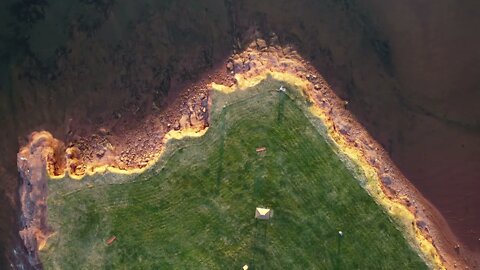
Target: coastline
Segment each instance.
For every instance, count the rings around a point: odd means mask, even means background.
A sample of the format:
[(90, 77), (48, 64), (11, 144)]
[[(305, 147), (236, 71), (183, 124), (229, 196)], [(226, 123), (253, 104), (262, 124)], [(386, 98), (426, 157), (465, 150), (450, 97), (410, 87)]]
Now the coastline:
[[(379, 144), (374, 141), (363, 127), (358, 124), (346, 108), (347, 104), (336, 96), (321, 75), (317, 72), (291, 48), (262, 46), (262, 40), (257, 40), (244, 51), (231, 57), (227, 62), (227, 75), (220, 75), (221, 79), (207, 84), (203, 83), (202, 88), (211, 88), (225, 92), (229, 92), (247, 88), (257, 84), (269, 75), (278, 80), (287, 82), (303, 90), (303, 94), (312, 102), (311, 113), (320, 119), (327, 129), (327, 135), (340, 151), (363, 170), (368, 180), (365, 187), (370, 194), (390, 215), (401, 221), (410, 238), (428, 261), (437, 269), (444, 269), (462, 265), (461, 261), (455, 258), (454, 253), (448, 251), (448, 246), (454, 237), (443, 218), (401, 174)], [(167, 131), (163, 130), (161, 141), (156, 141), (159, 148), (152, 148), (146, 160), (126, 166), (119, 165), (116, 160), (114, 151), (105, 153), (97, 161), (81, 160), (81, 150), (73, 146), (67, 147), (61, 142), (43, 132), (33, 133), (29, 144), (20, 151), (18, 158), (20, 173), (47, 167), (47, 175), (39, 177), (38, 186), (44, 186), (49, 179), (60, 179), (68, 175), (70, 178), (80, 180), (86, 175), (109, 172), (119, 174), (139, 174), (154, 165), (162, 155), (166, 141), (171, 138), (180, 139), (187, 136), (201, 136), (208, 129), (208, 117), (197, 125), (182, 125), (179, 129), (171, 128)], [(36, 246), (40, 250), (51, 233), (45, 225), (42, 235), (35, 236)], [(22, 212), (26, 213), (24, 200), (27, 190), (22, 184)], [(32, 147), (45, 147), (34, 156), (29, 156)], [(33, 165), (25, 166), (24, 161), (33, 161)], [(23, 179), (32, 177), (22, 174)], [(208, 75), (208, 80), (213, 76)], [(209, 104), (211, 99), (207, 98)]]
[[(244, 72), (235, 76), (237, 89), (244, 89), (256, 84), (270, 75), (274, 79), (286, 82), (303, 90), (303, 94), (314, 104), (311, 108), (311, 113), (320, 119), (327, 129), (327, 135), (338, 148), (340, 153), (360, 167), (367, 177), (367, 182), (365, 188), (376, 201), (399, 223), (409, 239), (420, 253), (430, 264), (435, 269), (469, 268), (470, 259), (475, 255), (465, 251), (460, 255), (454, 248), (458, 241), (443, 217), (402, 174), (388, 156), (386, 152), (355, 119), (347, 109), (348, 103), (336, 96), (324, 78), (306, 61), (299, 56), (293, 48), (257, 48), (250, 46), (236, 62)], [(218, 90), (226, 92), (235, 91), (230, 87), (214, 85)], [(249, 59), (246, 63), (243, 59)]]

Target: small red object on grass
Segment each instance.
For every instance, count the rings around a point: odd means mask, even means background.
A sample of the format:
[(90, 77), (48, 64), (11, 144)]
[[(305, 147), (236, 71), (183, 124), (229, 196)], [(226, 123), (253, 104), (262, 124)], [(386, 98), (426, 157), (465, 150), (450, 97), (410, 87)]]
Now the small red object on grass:
[(113, 236), (107, 240), (106, 243), (107, 245), (111, 245), (116, 239), (116, 236)]
[(256, 148), (256, 152), (259, 153), (266, 151), (266, 147), (258, 147), (260, 148)]

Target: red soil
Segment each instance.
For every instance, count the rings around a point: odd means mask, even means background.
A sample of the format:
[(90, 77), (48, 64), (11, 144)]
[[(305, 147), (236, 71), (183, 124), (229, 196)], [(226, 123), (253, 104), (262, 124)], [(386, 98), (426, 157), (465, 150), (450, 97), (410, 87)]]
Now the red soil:
[(110, 237), (110, 238), (106, 240), (106, 244), (109, 245), (111, 245), (115, 240), (116, 242), (117, 237), (116, 239), (116, 236), (114, 236)]

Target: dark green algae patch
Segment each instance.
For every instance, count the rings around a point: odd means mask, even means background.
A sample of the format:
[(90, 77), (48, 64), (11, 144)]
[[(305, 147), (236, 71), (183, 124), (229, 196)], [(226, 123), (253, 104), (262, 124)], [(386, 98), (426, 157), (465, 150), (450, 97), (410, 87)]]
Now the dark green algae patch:
[[(45, 269), (240, 269), (246, 264), (252, 269), (427, 269), (426, 265), (405, 239), (397, 227), (361, 186), (361, 176), (342, 160), (323, 136), (321, 130), (304, 112), (305, 101), (289, 86), (287, 94), (275, 91), (281, 83), (269, 79), (247, 91), (240, 91), (232, 94), (212, 93), (211, 126), (203, 137), (170, 142), (161, 160), (145, 174), (133, 176), (108, 174), (89, 177), (79, 181), (69, 179), (49, 181), (49, 223), (55, 232), (40, 255)], [(255, 209), (258, 205), (274, 209), (274, 216), (268, 221), (254, 219)], [(266, 147), (265, 153), (256, 153), (257, 147)], [(105, 242), (113, 236), (117, 238), (110, 246)]]

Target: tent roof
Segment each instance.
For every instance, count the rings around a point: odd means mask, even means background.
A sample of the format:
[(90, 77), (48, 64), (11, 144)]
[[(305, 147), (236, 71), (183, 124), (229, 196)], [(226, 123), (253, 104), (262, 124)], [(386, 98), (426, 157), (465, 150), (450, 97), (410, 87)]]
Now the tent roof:
[(267, 208), (265, 208), (257, 207), (255, 213), (255, 218), (259, 219), (263, 219), (266, 220), (270, 218), (273, 214), (271, 209)]
[(269, 211), (270, 213), (270, 209), (266, 208), (263, 208), (257, 207), (256, 210), (260, 215), (264, 215), (268, 214)]

